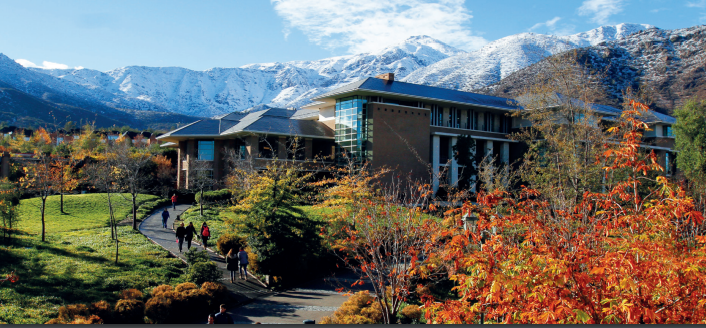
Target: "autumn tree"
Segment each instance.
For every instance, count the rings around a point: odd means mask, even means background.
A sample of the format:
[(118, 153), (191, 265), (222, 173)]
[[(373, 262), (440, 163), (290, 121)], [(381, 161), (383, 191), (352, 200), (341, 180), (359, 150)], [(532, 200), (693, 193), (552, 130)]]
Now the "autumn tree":
[(113, 202), (120, 192), (120, 186), (118, 182), (120, 177), (120, 173), (114, 164), (116, 161), (116, 154), (106, 149), (103, 154), (98, 155), (95, 160), (93, 160), (83, 168), (83, 172), (86, 176), (88, 180), (92, 181), (93, 187), (97, 190), (101, 192), (101, 196), (105, 199), (108, 207), (109, 221), (111, 232), (111, 238), (115, 243), (115, 263), (118, 264), (119, 254), (119, 242), (117, 224), (118, 223), (115, 216), (115, 210)]
[(348, 161), (348, 165), (330, 169), (334, 173), (332, 178), (319, 181), (316, 185), (325, 187), (320, 193), (320, 202), (316, 207), (329, 209), (332, 214), (326, 215), (327, 223), (325, 230), (328, 244), (361, 279), (355, 284), (363, 284), (366, 280), (371, 283), (379, 306), (383, 314), (382, 319), (385, 323), (395, 323), (401, 306), (415, 291), (417, 282), (421, 278), (432, 278), (437, 272), (419, 264), (424, 263), (427, 253), (433, 246), (435, 233), (440, 227), (440, 223), (422, 210), (434, 205), (429, 204), (432, 194), (431, 186), (427, 183), (419, 183), (415, 181), (401, 180), (388, 169), (371, 169), (369, 164), (356, 165), (353, 161)]
[[(685, 235), (691, 223), (702, 224), (703, 217), (683, 190), (660, 175), (656, 189), (644, 195), (639, 192), (644, 176), (653, 171), (662, 171), (655, 154), (640, 151), (641, 134), (649, 127), (639, 119), (647, 110), (647, 106), (633, 101), (611, 132), (622, 137), (618, 147), (607, 147), (597, 160), (606, 172), (622, 169), (621, 179), (604, 192), (585, 191), (578, 203), (569, 209), (557, 210), (536, 189), (524, 188), (518, 196), (497, 192), (480, 194), (477, 204), (465, 203), (458, 214), (472, 214), (478, 217), (476, 229), (462, 230), (459, 223), (455, 228), (439, 230), (439, 234), (448, 237), (443, 249), (433, 255), (446, 263), (454, 263), (450, 279), (456, 282), (457, 299), (440, 302), (426, 297), (425, 316), (429, 323), (590, 323), (594, 324), (615, 323), (706, 323), (706, 310), (704, 306), (706, 291), (706, 237)], [(508, 208), (503, 212), (497, 212), (499, 204)]]
[(61, 144), (60, 146), (56, 147), (54, 152), (56, 159), (56, 165), (60, 172), (60, 183), (59, 187), (60, 203), (60, 212), (64, 214), (64, 194), (75, 190), (81, 182), (77, 174), (76, 167), (78, 161), (73, 150), (66, 144)]
[(18, 212), (19, 198), (19, 194), (17, 188), (17, 183), (13, 182), (6, 178), (3, 178), (0, 182), (0, 218), (2, 219), (3, 241), (7, 243), (10, 239), (14, 230), (16, 224), (20, 217)]
[(60, 192), (62, 184), (62, 174), (60, 166), (57, 163), (57, 159), (53, 156), (36, 151), (34, 161), (28, 163), (24, 168), (25, 175), (21, 180), (21, 187), (28, 191), (35, 194), (40, 198), (39, 209), (41, 213), (42, 231), (42, 241), (45, 241), (45, 216), (46, 202), (49, 196), (55, 195)]

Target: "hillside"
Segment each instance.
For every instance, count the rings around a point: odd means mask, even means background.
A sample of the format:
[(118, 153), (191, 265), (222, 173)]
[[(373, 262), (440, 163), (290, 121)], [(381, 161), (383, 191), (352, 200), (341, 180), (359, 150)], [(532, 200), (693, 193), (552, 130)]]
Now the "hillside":
[[(683, 29), (670, 30), (650, 29), (636, 33), (616, 41), (604, 42), (594, 46), (577, 50), (578, 62), (585, 66), (588, 70), (604, 74), (603, 80), (606, 91), (606, 97), (598, 102), (619, 107), (623, 100), (623, 92), (628, 86), (636, 90), (641, 89), (646, 90), (651, 102), (651, 107), (663, 113), (669, 113), (692, 97), (706, 98), (706, 79), (704, 50), (706, 50), (706, 26), (702, 25)], [(513, 97), (520, 93), (523, 88), (533, 83), (537, 72), (545, 68), (547, 62), (543, 61), (513, 73), (498, 83), (485, 88), (481, 88), (473, 91), (505, 97)]]

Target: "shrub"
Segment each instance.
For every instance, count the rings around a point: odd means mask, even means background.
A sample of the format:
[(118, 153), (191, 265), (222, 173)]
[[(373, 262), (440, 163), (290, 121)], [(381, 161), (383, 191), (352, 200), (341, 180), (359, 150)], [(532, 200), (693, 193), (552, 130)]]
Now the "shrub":
[(160, 296), (166, 292), (171, 292), (175, 289), (172, 286), (168, 285), (161, 285), (156, 287), (151, 291), (151, 293), (152, 297), (156, 297)]
[(59, 308), (59, 313), (57, 319), (57, 323), (64, 323), (72, 321), (75, 318), (79, 316), (90, 316), (89, 307), (84, 304), (72, 304), (70, 305), (63, 306)]
[(187, 280), (193, 282), (197, 284), (201, 284), (208, 281), (217, 281), (222, 278), (222, 274), (215, 264), (209, 261), (210, 262), (197, 262), (190, 266), (188, 272), (187, 276)]
[(219, 237), (217, 241), (216, 245), (219, 251), (224, 257), (231, 249), (235, 249), (235, 251), (239, 251), (240, 247), (246, 247), (246, 237), (239, 236), (236, 234), (224, 234)]
[(199, 287), (195, 284), (190, 282), (186, 282), (177, 285), (174, 290), (175, 291), (178, 293), (183, 293), (184, 291), (196, 289), (197, 291)]
[(119, 300), (116, 304), (114, 314), (115, 319), (117, 323), (123, 324), (127, 324), (144, 323), (144, 316), (145, 306), (144, 302), (136, 300)]
[(102, 319), (104, 323), (110, 323), (112, 320), (112, 313), (110, 304), (106, 300), (102, 300), (91, 304), (89, 308), (91, 314), (96, 315)]
[(369, 324), (382, 323), (383, 314), (380, 304), (370, 295), (368, 291), (362, 291), (353, 295), (345, 302), (330, 316), (322, 318), (321, 324)]
[(190, 266), (200, 262), (210, 262), (210, 259), (208, 254), (206, 250), (197, 251), (195, 246), (185, 253), (184, 254), (187, 262)]
[(406, 305), (400, 312), (400, 320), (402, 324), (408, 324), (417, 323), (421, 317), (422, 312), (419, 306), (415, 305)]
[(200, 291), (204, 296), (207, 301), (209, 308), (213, 308), (224, 300), (228, 294), (227, 288), (222, 284), (216, 282), (212, 282), (208, 281), (203, 283), (201, 287)]
[(145, 316), (147, 316), (151, 323), (156, 324), (168, 323), (167, 322), (170, 317), (172, 305), (172, 301), (170, 298), (164, 297), (162, 292), (159, 296), (153, 297), (148, 300), (145, 306)]
[[(203, 198), (204, 204), (213, 203), (226, 203), (230, 201), (232, 197), (231, 191), (227, 189), (220, 189), (222, 190), (208, 191), (203, 193)], [(195, 198), (197, 203), (201, 203), (202, 202), (200, 194), (196, 194)]]
[(141, 300), (143, 296), (142, 292), (138, 290), (133, 288), (134, 289), (128, 289), (121, 291), (120, 295), (120, 299), (131, 300)]
[(99, 316), (95, 315), (91, 315), (88, 317), (78, 316), (72, 321), (67, 324), (102, 324), (104, 323), (102, 319)]

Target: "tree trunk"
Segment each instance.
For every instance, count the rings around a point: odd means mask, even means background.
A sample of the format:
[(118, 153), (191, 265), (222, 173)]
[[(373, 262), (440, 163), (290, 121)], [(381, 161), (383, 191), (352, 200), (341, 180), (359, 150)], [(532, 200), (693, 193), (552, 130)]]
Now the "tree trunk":
[(139, 230), (137, 229), (136, 212), (137, 211), (136, 200), (137, 194), (133, 192), (132, 197), (132, 208), (133, 222), (133, 226), (132, 226), (134, 230)]
[(111, 231), (111, 239), (117, 239), (117, 226), (114, 217), (113, 213), (112, 202), (110, 197), (110, 193), (108, 192), (107, 198), (108, 196), (109, 215), (109, 219)]
[(117, 265), (118, 264), (119, 252), (119, 241), (117, 237), (117, 227), (116, 230), (116, 236), (115, 240), (116, 244), (115, 264)]
[(42, 199), (41, 213), (42, 231), (42, 242), (45, 242), (45, 210), (46, 200), (47, 198), (43, 196)]
[(64, 214), (63, 203), (63, 193), (64, 195), (63, 190), (60, 194), (60, 213)]
[(200, 194), (200, 202), (199, 200), (200, 206), (200, 216), (203, 216), (203, 205), (204, 201), (203, 194), (203, 189), (201, 189)]

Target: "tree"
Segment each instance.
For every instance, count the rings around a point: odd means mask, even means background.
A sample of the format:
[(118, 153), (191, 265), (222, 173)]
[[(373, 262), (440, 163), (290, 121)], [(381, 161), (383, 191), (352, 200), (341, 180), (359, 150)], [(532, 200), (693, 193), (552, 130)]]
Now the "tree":
[[(362, 284), (365, 279), (371, 282), (379, 307), (383, 313), (382, 320), (386, 323), (395, 323), (402, 304), (414, 293), (417, 280), (434, 278), (437, 270), (430, 270), (425, 266), (420, 266), (433, 246), (435, 232), (441, 227), (439, 223), (421, 210), (430, 206), (429, 201), (433, 193), (429, 184), (412, 181), (403, 181), (394, 176), (390, 177), (388, 168), (371, 169), (367, 163), (359, 167), (350, 161), (347, 166), (333, 169), (334, 177), (316, 183), (325, 188), (321, 193), (321, 202), (317, 207), (329, 209), (333, 213), (326, 217), (327, 242), (350, 268), (360, 276), (360, 280), (355, 284)], [(382, 185), (380, 181), (392, 181), (387, 185)]]
[[(213, 168), (211, 162), (199, 160), (192, 158), (187, 162), (188, 178), (188, 188), (199, 191), (200, 199), (204, 199), (203, 195), (204, 191), (213, 188), (216, 181), (213, 177)], [(203, 201), (199, 202), (200, 210), (200, 215), (203, 216)], [(185, 157), (183, 161), (187, 161)]]
[(534, 84), (524, 90), (517, 100), (524, 110), (518, 111), (516, 115), (528, 121), (531, 126), (512, 136), (527, 144), (528, 149), (519, 168), (520, 176), (524, 183), (540, 191), (542, 197), (546, 198), (555, 209), (562, 210), (573, 208), (587, 191), (598, 191), (602, 186), (602, 169), (604, 163), (596, 162), (597, 155), (604, 151), (604, 147), (611, 144), (605, 142), (612, 136), (601, 125), (601, 117), (592, 109), (592, 104), (602, 90), (599, 77), (592, 74), (576, 62), (575, 53), (567, 53), (563, 55), (546, 59), (548, 69), (538, 73)]
[[(673, 115), (678, 119), (673, 128), (676, 141), (675, 148), (677, 152), (677, 166), (691, 182), (695, 184), (696, 190), (706, 191), (706, 101), (690, 100), (683, 106), (675, 110)], [(702, 203), (704, 196), (703, 191), (699, 196)]]
[[(431, 323), (480, 323), (486, 322), (519, 323), (705, 323), (706, 263), (706, 236), (691, 236), (682, 232), (692, 222), (700, 224), (705, 220), (685, 191), (662, 177), (658, 177), (658, 188), (642, 197), (638, 190), (643, 177), (652, 171), (662, 171), (653, 152), (646, 154), (638, 149), (643, 132), (648, 126), (638, 118), (648, 110), (645, 105), (632, 101), (612, 131), (623, 138), (619, 145), (600, 154), (606, 171), (622, 170), (625, 174), (609, 190), (585, 193), (578, 204), (566, 210), (558, 211), (542, 198), (539, 190), (526, 188), (516, 197), (500, 192), (479, 194), (478, 204), (464, 203), (462, 213), (474, 213), (478, 218), (476, 229), (465, 231), (456, 227), (442, 230), (439, 234), (451, 237), (434, 257), (454, 265), (451, 278), (457, 285), (458, 299), (438, 302), (430, 298), (425, 298), (426, 318)], [(507, 211), (500, 213), (496, 210), (501, 203), (508, 207)]]
[(21, 180), (21, 186), (26, 190), (38, 195), (41, 201), (39, 208), (41, 213), (42, 231), (42, 241), (45, 242), (45, 217), (46, 201), (49, 196), (59, 193), (62, 185), (62, 171), (55, 157), (36, 151), (34, 161), (24, 167), (25, 176)]
[(75, 171), (75, 167), (78, 161), (77, 161), (73, 151), (67, 144), (62, 144), (55, 148), (55, 155), (57, 158), (56, 164), (60, 171), (61, 176), (60, 179), (59, 191), (60, 199), (60, 212), (64, 214), (64, 194), (77, 188), (81, 181), (78, 178)]
[[(260, 270), (263, 274), (275, 276), (289, 276), (306, 273), (310, 263), (320, 251), (321, 247), (318, 222), (307, 217), (303, 211), (295, 207), (307, 198), (306, 189), (313, 173), (304, 171), (298, 163), (272, 161), (256, 178), (253, 186), (239, 205), (235, 207), (236, 212), (244, 214), (245, 219), (240, 230), (248, 235), (247, 242), (257, 256)], [(299, 269), (292, 272), (293, 266)]]
[(147, 149), (130, 147), (125, 144), (116, 144), (113, 150), (116, 156), (113, 165), (117, 173), (117, 182), (125, 192), (129, 194), (131, 198), (132, 206), (133, 229), (137, 231), (137, 198), (139, 194), (145, 191), (151, 177), (146, 167), (152, 160), (152, 155)]
[(76, 128), (76, 124), (72, 121), (67, 121), (64, 126), (63, 129), (68, 132), (67, 133)]
[(117, 221), (114, 214), (113, 199), (114, 195), (120, 192), (120, 187), (118, 183), (119, 173), (115, 168), (114, 164), (117, 155), (106, 150), (104, 154), (97, 156), (97, 160), (94, 160), (89, 164), (84, 167), (83, 171), (88, 180), (92, 181), (95, 189), (102, 192), (108, 206), (109, 212), (109, 220), (111, 232), (111, 237), (115, 242), (116, 249), (115, 262), (117, 265), (119, 257), (119, 242), (117, 225)]
[(19, 196), (17, 190), (17, 183), (12, 182), (6, 178), (3, 178), (0, 182), (0, 216), (2, 219), (3, 241), (7, 243), (10, 239), (15, 226), (20, 217), (16, 207), (19, 205)]
[(469, 134), (458, 137), (456, 144), (453, 147), (454, 158), (458, 164), (462, 168), (459, 173), (459, 189), (467, 189), (473, 186), (477, 180), (478, 166), (482, 157), (479, 151), (477, 153), (476, 141)]

